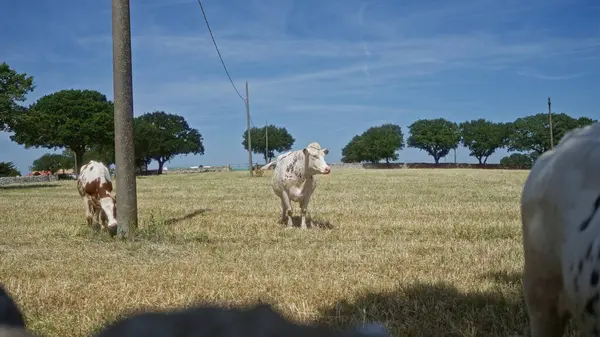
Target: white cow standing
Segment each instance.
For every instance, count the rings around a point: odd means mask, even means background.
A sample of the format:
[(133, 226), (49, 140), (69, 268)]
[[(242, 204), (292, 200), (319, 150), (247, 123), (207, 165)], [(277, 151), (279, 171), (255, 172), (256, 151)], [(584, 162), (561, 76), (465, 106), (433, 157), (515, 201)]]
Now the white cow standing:
[(524, 292), (532, 337), (562, 337), (569, 319), (573, 318), (580, 323), (582, 336), (600, 336), (600, 214), (598, 210), (600, 206), (600, 124), (596, 124), (573, 130), (564, 135), (555, 149), (546, 152), (537, 159), (524, 185), (521, 202), (521, 210), (524, 252)]
[(301, 209), (301, 228), (307, 229), (306, 218), (307, 206), (316, 187), (316, 181), (313, 175), (320, 174), (329, 174), (332, 170), (327, 164), (324, 158), (329, 152), (327, 148), (322, 149), (318, 143), (313, 142), (303, 149), (279, 155), (276, 160), (262, 167), (263, 170), (275, 165), (272, 181), (272, 188), (276, 195), (281, 199), (282, 213), (281, 223), (287, 223), (288, 228), (293, 227), (292, 217), (293, 213), (293, 209), (291, 205), (291, 201), (299, 202)]
[(77, 180), (77, 188), (79, 193), (83, 200), (86, 219), (88, 225), (92, 226), (92, 219), (95, 218), (96, 222), (100, 224), (102, 229), (106, 228), (113, 234), (117, 228), (116, 197), (110, 195), (113, 189), (109, 169), (102, 163), (93, 160), (81, 167), (79, 176)]

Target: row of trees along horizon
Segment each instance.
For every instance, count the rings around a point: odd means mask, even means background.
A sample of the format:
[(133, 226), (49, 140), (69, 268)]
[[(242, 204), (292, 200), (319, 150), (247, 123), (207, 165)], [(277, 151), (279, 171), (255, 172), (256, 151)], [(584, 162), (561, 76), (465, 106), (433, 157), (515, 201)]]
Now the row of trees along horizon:
[[(62, 153), (47, 153), (33, 162), (32, 171), (55, 171), (74, 168), (77, 175), (82, 165), (92, 159), (101, 161), (108, 165), (114, 164), (114, 104), (103, 94), (94, 90), (67, 89), (43, 96), (27, 107), (20, 104), (26, 100), (26, 95), (35, 89), (33, 77), (10, 68), (7, 63), (0, 63), (0, 131), (12, 132), (11, 140), (27, 148), (63, 149)], [(501, 159), (501, 165), (509, 167), (529, 168), (540, 154), (550, 149), (550, 131), (547, 114), (540, 113), (518, 118), (512, 122), (502, 123), (479, 119), (456, 123), (443, 118), (417, 120), (408, 126), (409, 135), (405, 141), (401, 126), (389, 123), (370, 127), (360, 135), (354, 136), (342, 150), (342, 163), (366, 162), (375, 163), (382, 161), (389, 163), (398, 159), (398, 152), (407, 147), (417, 148), (427, 152), (436, 163), (460, 145), (467, 148), (480, 164), (485, 164), (490, 156), (501, 147), (514, 154)], [(184, 117), (162, 111), (153, 111), (134, 117), (134, 137), (135, 161), (138, 171), (147, 170), (147, 166), (154, 160), (158, 163), (158, 174), (162, 173), (164, 165), (178, 155), (203, 155), (205, 151), (202, 134), (187, 123)], [(275, 154), (291, 150), (296, 140), (285, 127), (268, 126), (250, 128), (252, 152), (262, 156), (266, 163), (274, 159)], [(588, 117), (574, 118), (565, 113), (552, 113), (553, 132), (555, 144), (569, 130), (596, 122)], [(11, 161), (0, 162), (0, 176), (11, 176), (20, 175)], [(241, 145), (247, 150), (247, 131), (243, 131)]]

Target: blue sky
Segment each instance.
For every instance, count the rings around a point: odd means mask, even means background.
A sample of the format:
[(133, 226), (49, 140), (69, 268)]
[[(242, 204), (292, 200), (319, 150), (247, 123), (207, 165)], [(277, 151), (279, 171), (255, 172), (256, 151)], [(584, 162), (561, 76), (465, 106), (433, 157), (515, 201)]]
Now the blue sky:
[[(600, 119), (596, 94), (600, 91), (600, 3), (593, 0), (456, 0), (452, 1), (348, 0), (203, 0), (207, 16), (226, 64), (239, 91), (243, 94), (245, 81), (249, 80), (252, 123), (260, 127), (266, 122), (286, 127), (296, 139), (295, 150), (315, 141), (330, 149), (327, 162), (339, 162), (342, 148), (355, 135), (374, 125), (390, 122), (400, 124), (407, 138), (407, 126), (417, 119), (442, 117), (458, 122), (482, 117), (497, 121), (510, 121), (520, 116), (547, 111), (546, 98), (552, 96), (553, 111)], [(134, 115), (160, 110), (183, 115), (205, 137), (205, 156), (181, 156), (168, 163), (166, 167), (247, 163), (247, 155), (240, 142), (246, 126), (244, 103), (233, 89), (220, 63), (196, 0), (131, 0), (134, 102)], [(34, 76), (37, 88), (28, 98), (28, 104), (43, 95), (67, 88), (95, 89), (113, 98), (112, 76), (111, 1), (54, 0), (45, 1), (5, 1), (0, 12), (0, 59), (17, 70)], [(1, 161), (11, 160), (25, 173), (33, 160), (49, 150), (25, 148), (10, 141), (8, 132), (0, 134)], [(399, 153), (402, 161), (434, 161), (427, 153), (414, 149), (405, 149)], [(465, 148), (457, 151), (458, 161), (474, 162)], [(500, 151), (488, 160), (497, 163), (506, 152)]]

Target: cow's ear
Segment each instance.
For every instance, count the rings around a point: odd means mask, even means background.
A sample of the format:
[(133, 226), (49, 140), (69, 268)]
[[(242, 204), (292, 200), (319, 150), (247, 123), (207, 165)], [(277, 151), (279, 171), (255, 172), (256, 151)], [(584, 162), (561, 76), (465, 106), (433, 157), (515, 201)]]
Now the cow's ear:
[(330, 151), (326, 148), (322, 150), (325, 155), (327, 155), (329, 152)]

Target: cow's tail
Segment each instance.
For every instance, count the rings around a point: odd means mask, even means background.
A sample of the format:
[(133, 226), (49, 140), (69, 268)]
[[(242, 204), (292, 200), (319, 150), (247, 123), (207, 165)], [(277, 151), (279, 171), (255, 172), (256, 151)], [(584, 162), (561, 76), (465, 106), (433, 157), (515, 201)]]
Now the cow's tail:
[(262, 170), (266, 170), (270, 169), (276, 165), (276, 161), (273, 161), (265, 165), (260, 168)]

